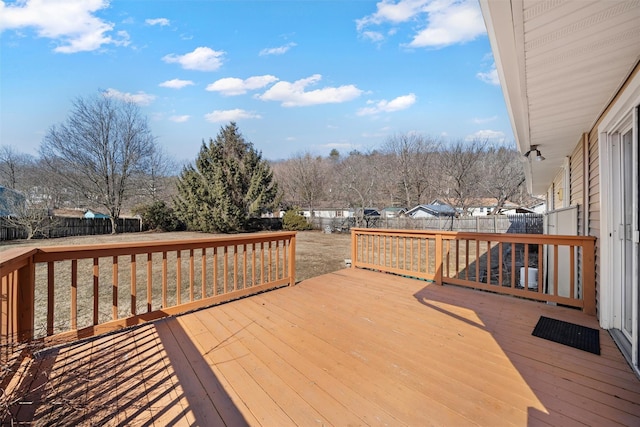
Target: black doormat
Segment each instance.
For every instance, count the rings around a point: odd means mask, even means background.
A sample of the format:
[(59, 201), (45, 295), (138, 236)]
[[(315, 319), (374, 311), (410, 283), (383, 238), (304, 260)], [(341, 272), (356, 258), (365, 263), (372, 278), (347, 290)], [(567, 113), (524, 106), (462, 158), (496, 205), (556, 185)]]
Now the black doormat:
[(541, 316), (531, 335), (552, 341), (595, 354), (600, 355), (599, 330)]

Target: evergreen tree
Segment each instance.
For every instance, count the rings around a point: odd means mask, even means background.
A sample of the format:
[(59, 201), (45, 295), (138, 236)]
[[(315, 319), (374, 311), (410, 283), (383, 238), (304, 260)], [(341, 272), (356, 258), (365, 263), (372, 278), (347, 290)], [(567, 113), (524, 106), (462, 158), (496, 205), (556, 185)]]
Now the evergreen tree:
[(247, 230), (250, 218), (258, 217), (261, 212), (273, 207), (277, 193), (277, 187), (270, 166), (254, 148), (252, 144), (244, 139), (235, 123), (231, 123), (221, 129), (215, 140), (210, 140), (208, 144), (204, 142), (194, 165), (184, 167), (178, 181), (178, 196), (175, 201), (176, 210), (186, 223), (189, 229), (207, 232), (234, 232)]

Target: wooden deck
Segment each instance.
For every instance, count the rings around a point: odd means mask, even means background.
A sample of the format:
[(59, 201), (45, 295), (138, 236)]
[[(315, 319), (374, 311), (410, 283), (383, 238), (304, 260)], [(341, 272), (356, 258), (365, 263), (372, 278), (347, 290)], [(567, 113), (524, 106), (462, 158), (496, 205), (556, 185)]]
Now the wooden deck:
[(288, 287), (81, 343), (49, 350), (35, 360), (23, 376), (31, 391), (11, 406), (15, 419), (40, 425), (173, 425), (226, 426), (405, 425), (487, 426), (572, 425), (640, 425), (640, 384), (605, 330), (600, 332), (602, 355), (595, 355), (531, 336), (540, 314), (596, 328), (597, 320), (578, 311), (530, 301), (363, 270), (345, 269)]

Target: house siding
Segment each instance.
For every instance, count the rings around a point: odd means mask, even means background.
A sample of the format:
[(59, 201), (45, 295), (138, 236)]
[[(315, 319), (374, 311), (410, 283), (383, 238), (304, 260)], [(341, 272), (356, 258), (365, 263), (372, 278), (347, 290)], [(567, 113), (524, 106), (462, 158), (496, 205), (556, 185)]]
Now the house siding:
[(553, 199), (553, 203), (552, 205), (554, 210), (559, 209), (563, 207), (563, 198), (567, 196), (563, 194), (564, 184), (564, 180), (565, 174), (564, 169), (560, 169), (553, 181), (552, 188), (553, 186), (553, 191), (552, 195)]
[(601, 260), (600, 251), (600, 185), (599, 148), (599, 141), (596, 124), (589, 134), (588, 141), (589, 152), (588, 153), (589, 166), (588, 189), (588, 231), (590, 236), (596, 237), (595, 248), (595, 268), (596, 304), (597, 316), (599, 319), (600, 272), (600, 264)]
[(578, 234), (583, 235), (584, 207), (584, 154), (583, 145), (580, 141), (576, 146), (570, 158), (569, 166), (570, 166), (569, 200), (570, 206), (578, 206)]

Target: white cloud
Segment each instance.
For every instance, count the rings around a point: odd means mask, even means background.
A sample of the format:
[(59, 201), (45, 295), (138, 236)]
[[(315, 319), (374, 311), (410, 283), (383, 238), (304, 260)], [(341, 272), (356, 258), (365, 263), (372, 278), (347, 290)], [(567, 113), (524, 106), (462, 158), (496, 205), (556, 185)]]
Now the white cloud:
[(382, 33), (374, 31), (363, 31), (361, 34), (362, 37), (376, 43), (379, 42), (383, 41), (385, 37)]
[(259, 99), (266, 101), (278, 101), (284, 107), (306, 106), (333, 103), (340, 103), (352, 100), (360, 96), (363, 91), (352, 85), (347, 85), (336, 87), (327, 87), (309, 91), (305, 91), (308, 86), (315, 84), (321, 80), (322, 76), (318, 73), (310, 77), (292, 82), (280, 81), (274, 85), (261, 95), (255, 96)]
[[(356, 21), (356, 27), (363, 37), (371, 39), (369, 26), (396, 25), (411, 22), (414, 28), (422, 28), (415, 33), (412, 40), (407, 46), (416, 48), (423, 47), (440, 48), (454, 44), (467, 42), (473, 40), (486, 32), (480, 9), (477, 0), (402, 0), (398, 1), (390, 0), (383, 0), (377, 3), (377, 12)], [(382, 36), (382, 32), (376, 32), (373, 40), (378, 42)], [(392, 29), (388, 34), (394, 34), (396, 30)]]
[(216, 123), (223, 122), (236, 121), (240, 119), (259, 119), (262, 117), (260, 115), (255, 113), (246, 111), (242, 109), (235, 109), (231, 110), (216, 110), (212, 112), (205, 115), (205, 119), (210, 122)]
[(155, 99), (155, 95), (147, 94), (141, 91), (135, 94), (121, 92), (112, 88), (110, 88), (102, 92), (103, 96), (114, 98), (144, 106), (151, 104)]
[(206, 88), (207, 91), (215, 91), (227, 96), (240, 95), (244, 94), (251, 90), (261, 89), (274, 82), (278, 81), (277, 77), (270, 75), (264, 75), (260, 76), (256, 76), (250, 77), (244, 80), (239, 78), (226, 78), (220, 79), (210, 84)]
[(170, 20), (166, 18), (156, 18), (154, 19), (146, 19), (145, 22), (147, 25), (156, 26), (154, 25), (165, 26), (169, 26), (170, 24)]
[(498, 119), (498, 115), (490, 117), (484, 118), (474, 118), (472, 119), (473, 123), (477, 124), (481, 124), (488, 123), (494, 121)]
[(208, 47), (198, 47), (193, 51), (184, 55), (170, 54), (167, 55), (162, 58), (166, 63), (179, 63), (184, 69), (202, 71), (215, 71), (221, 67), (225, 53), (224, 51), (216, 51)]
[(496, 67), (494, 62), (488, 72), (478, 72), (476, 75), (479, 79), (486, 83), (498, 86), (500, 85), (500, 83)]
[(178, 123), (183, 123), (189, 120), (190, 116), (188, 115), (174, 115), (169, 117), (169, 120)]
[(356, 114), (360, 116), (371, 115), (387, 112), (392, 112), (404, 110), (416, 103), (416, 95), (412, 93), (411, 94), (400, 96), (390, 101), (383, 100), (375, 102), (371, 101), (368, 103), (374, 106), (359, 109)]
[(491, 130), (480, 130), (466, 137), (465, 140), (469, 141), (476, 140), (485, 140), (496, 143), (501, 143), (505, 142), (505, 136), (504, 132)]
[(168, 80), (159, 84), (160, 87), (163, 87), (175, 89), (179, 89), (183, 88), (187, 86), (194, 85), (194, 82), (190, 80), (172, 79), (173, 80)]
[(409, 21), (422, 12), (425, 6), (429, 4), (432, 0), (403, 0), (396, 2), (393, 0), (383, 0), (377, 3), (377, 11), (373, 14), (362, 19), (356, 20), (357, 29), (361, 31), (366, 27), (372, 25), (379, 25), (386, 22), (390, 22), (396, 24)]
[(274, 48), (268, 48), (262, 49), (259, 53), (260, 56), (275, 55), (281, 55), (285, 53), (292, 48), (296, 46), (296, 43), (291, 42), (283, 46), (278, 47)]
[(35, 28), (38, 37), (52, 39), (58, 44), (53, 51), (61, 53), (73, 53), (96, 50), (105, 45), (129, 45), (129, 36), (125, 31), (118, 32), (119, 39), (113, 37), (108, 34), (114, 29), (114, 24), (103, 20), (93, 15), (98, 11), (109, 7), (109, 0), (24, 0), (9, 4), (0, 1), (0, 32), (7, 30), (19, 30), (29, 28)]
[(408, 46), (415, 47), (430, 47), (439, 48), (454, 44), (468, 42), (473, 40), (479, 36), (486, 33), (486, 30), (478, 2), (474, 1), (465, 0), (455, 2), (449, 5), (442, 7), (435, 2), (431, 4), (428, 13), (428, 26), (417, 34)]

